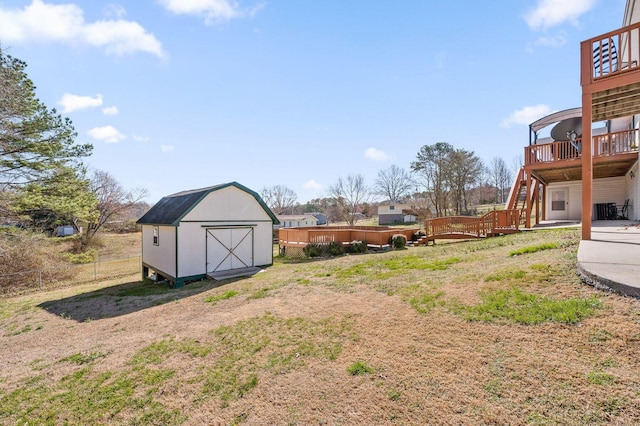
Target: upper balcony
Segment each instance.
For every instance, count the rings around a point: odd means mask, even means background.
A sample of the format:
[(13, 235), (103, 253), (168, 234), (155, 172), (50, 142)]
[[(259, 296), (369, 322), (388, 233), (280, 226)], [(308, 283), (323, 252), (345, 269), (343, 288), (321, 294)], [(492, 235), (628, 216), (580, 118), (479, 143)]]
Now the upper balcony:
[(640, 22), (633, 24), (581, 42), (581, 83), (584, 93), (590, 94), (592, 99), (592, 122), (602, 121), (637, 114), (640, 110)]
[[(573, 141), (555, 141), (548, 143), (533, 145), (525, 147), (525, 166), (531, 170), (539, 177), (548, 183), (558, 181), (581, 180), (581, 165), (582, 139), (578, 138)], [(637, 130), (624, 131), (600, 134), (592, 137), (592, 144), (594, 178), (621, 176), (627, 173), (638, 157), (638, 141)]]

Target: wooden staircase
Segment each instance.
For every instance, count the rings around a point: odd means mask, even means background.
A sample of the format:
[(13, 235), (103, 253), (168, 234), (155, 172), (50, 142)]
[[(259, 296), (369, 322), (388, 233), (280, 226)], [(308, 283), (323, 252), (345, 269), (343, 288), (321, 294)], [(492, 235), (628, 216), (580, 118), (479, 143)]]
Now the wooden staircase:
[[(540, 208), (539, 201), (541, 184), (543, 187), (543, 192), (545, 184), (532, 175), (530, 177), (531, 182), (529, 188), (529, 192), (527, 195), (527, 174), (523, 165), (520, 169), (514, 180), (509, 196), (505, 205), (505, 210), (521, 210), (525, 213), (522, 216), (523, 221), (529, 222), (533, 214), (534, 206), (536, 209), (536, 223), (539, 223), (540, 213)], [(530, 227), (530, 222), (525, 225)]]

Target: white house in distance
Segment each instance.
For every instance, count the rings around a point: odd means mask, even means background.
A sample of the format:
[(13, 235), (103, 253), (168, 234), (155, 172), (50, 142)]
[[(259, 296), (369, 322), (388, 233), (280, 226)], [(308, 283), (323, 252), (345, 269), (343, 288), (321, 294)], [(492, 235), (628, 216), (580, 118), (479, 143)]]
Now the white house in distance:
[(280, 228), (303, 227), (318, 226), (318, 218), (312, 214), (306, 214), (302, 215), (275, 215), (280, 222)]
[(413, 206), (406, 204), (391, 204), (387, 205), (378, 205), (378, 221), (379, 225), (387, 225), (409, 223), (414, 223), (417, 221), (417, 217), (413, 212)]
[(210, 187), (180, 192), (164, 197), (136, 222), (142, 226), (142, 253), (143, 279), (148, 278), (150, 270), (172, 282), (178, 288), (186, 283), (229, 271), (273, 264), (272, 227), (279, 221), (258, 194), (236, 182), (231, 182)]

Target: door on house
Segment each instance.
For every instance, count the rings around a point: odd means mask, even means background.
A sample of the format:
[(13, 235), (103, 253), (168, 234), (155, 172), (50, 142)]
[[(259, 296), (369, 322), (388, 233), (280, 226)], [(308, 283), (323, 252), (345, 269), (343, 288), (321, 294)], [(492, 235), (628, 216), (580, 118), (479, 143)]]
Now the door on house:
[(254, 227), (219, 227), (206, 229), (207, 273), (249, 267), (254, 266), (253, 262), (254, 238)]
[(551, 209), (549, 219), (555, 220), (559, 220), (568, 219), (568, 189), (564, 188), (559, 189), (551, 189)]

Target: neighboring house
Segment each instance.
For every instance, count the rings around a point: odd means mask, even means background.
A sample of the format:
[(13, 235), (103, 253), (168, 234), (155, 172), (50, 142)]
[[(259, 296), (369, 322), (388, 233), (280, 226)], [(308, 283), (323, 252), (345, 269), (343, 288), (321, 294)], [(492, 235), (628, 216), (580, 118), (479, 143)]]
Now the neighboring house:
[(280, 222), (280, 226), (276, 226), (276, 228), (306, 227), (314, 226), (318, 226), (318, 219), (312, 214), (305, 214), (301, 215), (277, 215), (277, 217)]
[(151, 270), (170, 281), (178, 287), (189, 281), (203, 279), (208, 275), (231, 270), (273, 264), (272, 227), (278, 220), (257, 193), (235, 182), (210, 187), (182, 192), (164, 197), (136, 222), (142, 225), (142, 253), (143, 279), (149, 276)]
[(378, 205), (378, 221), (379, 225), (385, 225), (409, 223), (416, 223), (417, 218), (414, 207), (408, 204), (392, 204), (388, 205)]
[(327, 225), (328, 222), (326, 214), (314, 212), (309, 214), (312, 214), (317, 220), (317, 225)]
[[(541, 220), (582, 220), (582, 239), (591, 239), (591, 220), (622, 218), (640, 220), (640, 188), (638, 172), (638, 143), (640, 118), (640, 3), (628, 0), (621, 29), (581, 42), (581, 64), (582, 106), (549, 115), (531, 123), (529, 146), (525, 147), (524, 165), (517, 176), (505, 208), (524, 208), (527, 228)], [(539, 137), (546, 130), (550, 129), (548, 138)], [(603, 123), (604, 127), (594, 128), (593, 123)]]

